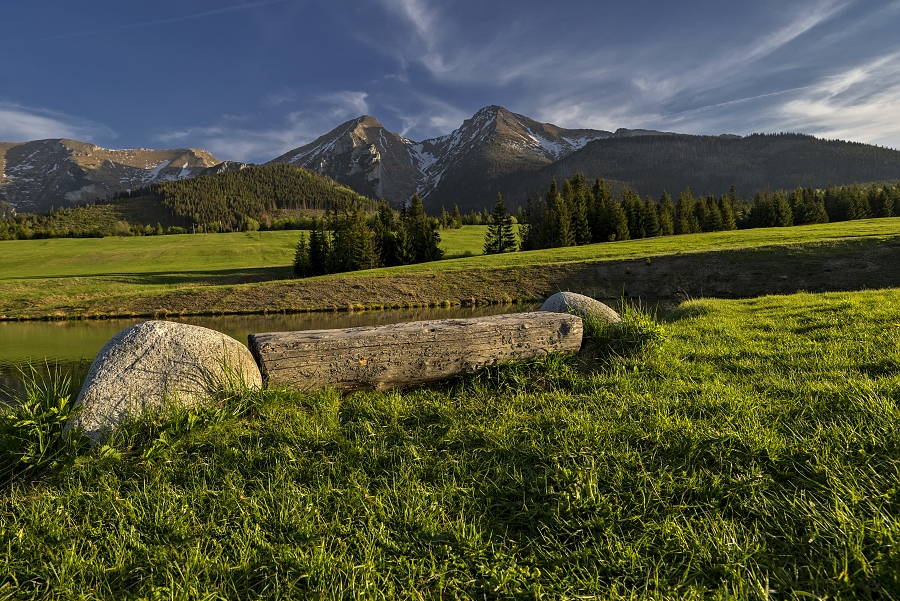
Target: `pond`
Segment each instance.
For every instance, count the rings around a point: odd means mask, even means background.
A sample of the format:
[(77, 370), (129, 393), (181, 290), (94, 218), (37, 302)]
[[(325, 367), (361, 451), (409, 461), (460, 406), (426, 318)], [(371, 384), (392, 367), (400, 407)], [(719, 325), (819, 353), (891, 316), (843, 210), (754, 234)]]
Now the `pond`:
[[(15, 398), (23, 389), (22, 372), (33, 368), (42, 373), (57, 369), (83, 376), (92, 360), (109, 339), (123, 329), (148, 319), (115, 319), (107, 320), (0, 322), (0, 401)], [(518, 305), (492, 305), (482, 307), (441, 309), (435, 308), (352, 312), (325, 312), (267, 315), (252, 315), (178, 318), (171, 320), (205, 327), (222, 332), (246, 344), (249, 333), (357, 327), (446, 318), (475, 317), (530, 310), (538, 307)]]

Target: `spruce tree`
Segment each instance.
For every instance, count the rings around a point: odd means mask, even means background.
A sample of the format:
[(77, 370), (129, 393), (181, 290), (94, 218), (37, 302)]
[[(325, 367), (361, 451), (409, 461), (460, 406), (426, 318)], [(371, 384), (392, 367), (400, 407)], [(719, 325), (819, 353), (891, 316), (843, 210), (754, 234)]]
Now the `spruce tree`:
[(575, 238), (571, 228), (571, 219), (566, 202), (558, 192), (557, 182), (554, 178), (547, 193), (546, 201), (547, 211), (547, 225), (548, 229), (545, 235), (547, 242), (547, 247), (565, 247), (574, 245)]
[(706, 223), (703, 229), (710, 232), (721, 231), (724, 229), (723, 218), (716, 199), (714, 195), (709, 194), (706, 199)]
[(443, 251), (439, 248), (440, 238), (438, 231), (439, 225), (437, 220), (429, 219), (425, 213), (422, 201), (418, 194), (414, 194), (405, 217), (405, 223), (410, 240), (413, 259), (416, 263), (438, 260), (443, 256)]
[(306, 277), (312, 274), (310, 262), (309, 247), (305, 231), (301, 235), (295, 249), (293, 264), (293, 270), (296, 275), (300, 277)]
[(486, 234), (483, 248), (484, 254), (495, 254), (513, 251), (516, 249), (516, 237), (513, 230), (511, 218), (507, 211), (502, 195), (498, 193)]
[(458, 205), (454, 202), (454, 209), (451, 217), (454, 229), (460, 229), (462, 226), (462, 217), (460, 213)]
[(660, 229), (660, 235), (665, 236), (675, 234), (674, 220), (675, 216), (675, 207), (669, 194), (664, 191), (661, 197), (657, 208), (659, 217)]
[(572, 225), (571, 225), (575, 240), (575, 244), (580, 245), (588, 244), (592, 242), (589, 214), (589, 202), (588, 198), (589, 194), (585, 178), (583, 173), (576, 173), (572, 180), (571, 184), (566, 182), (571, 191), (570, 212), (571, 210)]
[(645, 237), (643, 222), (643, 204), (638, 193), (626, 187), (623, 192), (623, 197), (621, 206), (626, 216), (630, 238), (633, 239), (639, 239)]
[(610, 207), (613, 201), (610, 191), (604, 180), (597, 178), (591, 192), (591, 200), (589, 214), (589, 223), (592, 235), (592, 242), (602, 242), (609, 241), (611, 236), (615, 234), (615, 229), (611, 225)]
[(610, 236), (609, 241), (620, 241), (630, 239), (630, 236), (627, 217), (620, 203), (615, 202), (611, 202), (609, 207), (610, 225), (613, 232)]
[(329, 252), (329, 242), (328, 235), (324, 228), (324, 224), (319, 223), (310, 233), (309, 248), (309, 253), (310, 275), (322, 275), (326, 274), (330, 263)]
[(660, 233), (660, 224), (656, 204), (650, 196), (646, 196), (642, 213), (643, 229), (646, 237), (657, 237)]
[(720, 212), (722, 216), (722, 225), (724, 230), (729, 231), (738, 229), (730, 198), (730, 196), (722, 195), (719, 200), (718, 204)]

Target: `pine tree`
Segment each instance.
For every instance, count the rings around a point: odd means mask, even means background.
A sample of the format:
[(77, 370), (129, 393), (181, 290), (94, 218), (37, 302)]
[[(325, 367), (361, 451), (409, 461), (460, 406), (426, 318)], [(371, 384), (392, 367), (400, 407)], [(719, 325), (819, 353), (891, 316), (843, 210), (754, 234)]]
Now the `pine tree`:
[(329, 259), (329, 240), (323, 224), (319, 224), (310, 232), (309, 249), (309, 262), (310, 266), (309, 275), (323, 275), (328, 273)]
[(293, 264), (293, 270), (296, 275), (300, 277), (306, 277), (312, 274), (310, 262), (309, 247), (305, 231), (301, 235), (295, 249)]
[(329, 213), (329, 224), (332, 234), (332, 241), (329, 256), (329, 270), (334, 273), (359, 270), (372, 268), (376, 264), (371, 230), (368, 225), (364, 210), (358, 203), (352, 202), (338, 201)]
[(558, 192), (557, 181), (553, 179), (546, 198), (547, 224), (548, 229), (545, 236), (548, 248), (573, 246), (575, 242), (574, 233), (571, 228), (571, 219), (566, 202)]
[(642, 213), (643, 229), (646, 237), (657, 237), (660, 233), (660, 224), (656, 204), (650, 196), (646, 196)]
[(695, 201), (689, 188), (686, 188), (679, 196), (678, 200), (675, 205), (675, 234), (687, 234), (700, 232), (700, 226), (695, 213)]
[(639, 195), (628, 187), (626, 187), (623, 193), (623, 197), (621, 207), (626, 216), (630, 238), (633, 239), (639, 239), (645, 237), (643, 222), (643, 204)]
[(451, 217), (454, 229), (460, 229), (462, 226), (462, 217), (460, 213), (458, 205), (454, 203), (454, 209)]
[(576, 173), (572, 180), (571, 184), (565, 182), (571, 191), (570, 209), (571, 213), (572, 223), (571, 227), (574, 234), (575, 244), (582, 245), (591, 243), (592, 239), (591, 230), (589, 220), (589, 205), (587, 184), (583, 173)]
[(411, 243), (413, 260), (417, 263), (438, 260), (443, 256), (443, 251), (439, 248), (440, 238), (438, 231), (439, 225), (437, 220), (429, 219), (425, 213), (421, 199), (418, 194), (414, 194), (405, 217), (405, 224)]
[(610, 225), (613, 232), (610, 236), (610, 241), (620, 241), (630, 239), (630, 236), (627, 216), (620, 203), (612, 202), (609, 207)]
[(718, 204), (720, 212), (722, 216), (722, 225), (724, 230), (729, 231), (738, 229), (730, 198), (730, 196), (722, 195), (719, 200)]
[(592, 242), (602, 242), (609, 241), (611, 236), (615, 235), (615, 228), (611, 226), (610, 209), (613, 201), (610, 191), (604, 180), (596, 179), (591, 192), (589, 214), (589, 223), (592, 235)]
[(719, 208), (718, 204), (714, 195), (710, 194), (707, 197), (705, 202), (706, 216), (705, 224), (702, 229), (709, 232), (722, 231), (724, 227), (723, 221), (723, 217)]
[(483, 248), (484, 254), (497, 254), (516, 250), (516, 237), (513, 230), (511, 218), (507, 211), (502, 195), (498, 193), (486, 234)]
[(669, 194), (664, 191), (660, 199), (658, 206), (658, 211), (660, 227), (660, 235), (665, 236), (675, 234), (674, 220), (675, 216), (675, 207)]

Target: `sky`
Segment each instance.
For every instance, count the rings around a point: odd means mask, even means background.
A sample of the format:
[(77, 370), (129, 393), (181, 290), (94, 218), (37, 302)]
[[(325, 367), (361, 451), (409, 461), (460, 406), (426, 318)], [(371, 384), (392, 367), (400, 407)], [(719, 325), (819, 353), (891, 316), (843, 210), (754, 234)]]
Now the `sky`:
[(5, 4), (0, 28), (0, 142), (67, 137), (111, 148), (205, 148), (221, 159), (260, 163), (314, 140), (345, 121), (368, 113), (390, 129), (416, 141), (449, 133), (479, 109), (493, 103), (540, 121), (570, 128), (643, 128), (708, 135), (791, 131), (900, 148), (900, 0), (758, 0), (751, 2), (635, 0), (628, 2), (600, 0), (356, 0), (148, 0), (144, 2), (33, 0)]

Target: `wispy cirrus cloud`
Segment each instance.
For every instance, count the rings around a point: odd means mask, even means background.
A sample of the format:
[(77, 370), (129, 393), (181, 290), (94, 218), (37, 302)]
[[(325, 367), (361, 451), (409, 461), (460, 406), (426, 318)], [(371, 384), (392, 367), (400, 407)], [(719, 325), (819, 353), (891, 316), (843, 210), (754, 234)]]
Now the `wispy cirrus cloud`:
[(0, 46), (7, 45), (29, 44), (89, 36), (95, 36), (118, 32), (128, 31), (150, 27), (200, 19), (222, 14), (258, 8), (287, 2), (290, 0), (260, 0), (260, 1), (222, 7), (216, 9), (159, 19), (125, 24), (115, 27), (99, 29), (68, 32), (50, 36), (27, 39), (6, 39), (0, 42)]
[(851, 139), (896, 147), (900, 147), (900, 50), (889, 53), (825, 77), (799, 96), (777, 107), (772, 118), (783, 124), (784, 128), (831, 138)]
[(16, 103), (0, 102), (0, 141), (27, 141), (39, 139), (62, 138), (70, 138), (90, 142), (113, 139), (117, 136), (111, 129), (101, 124), (48, 109), (29, 107)]

